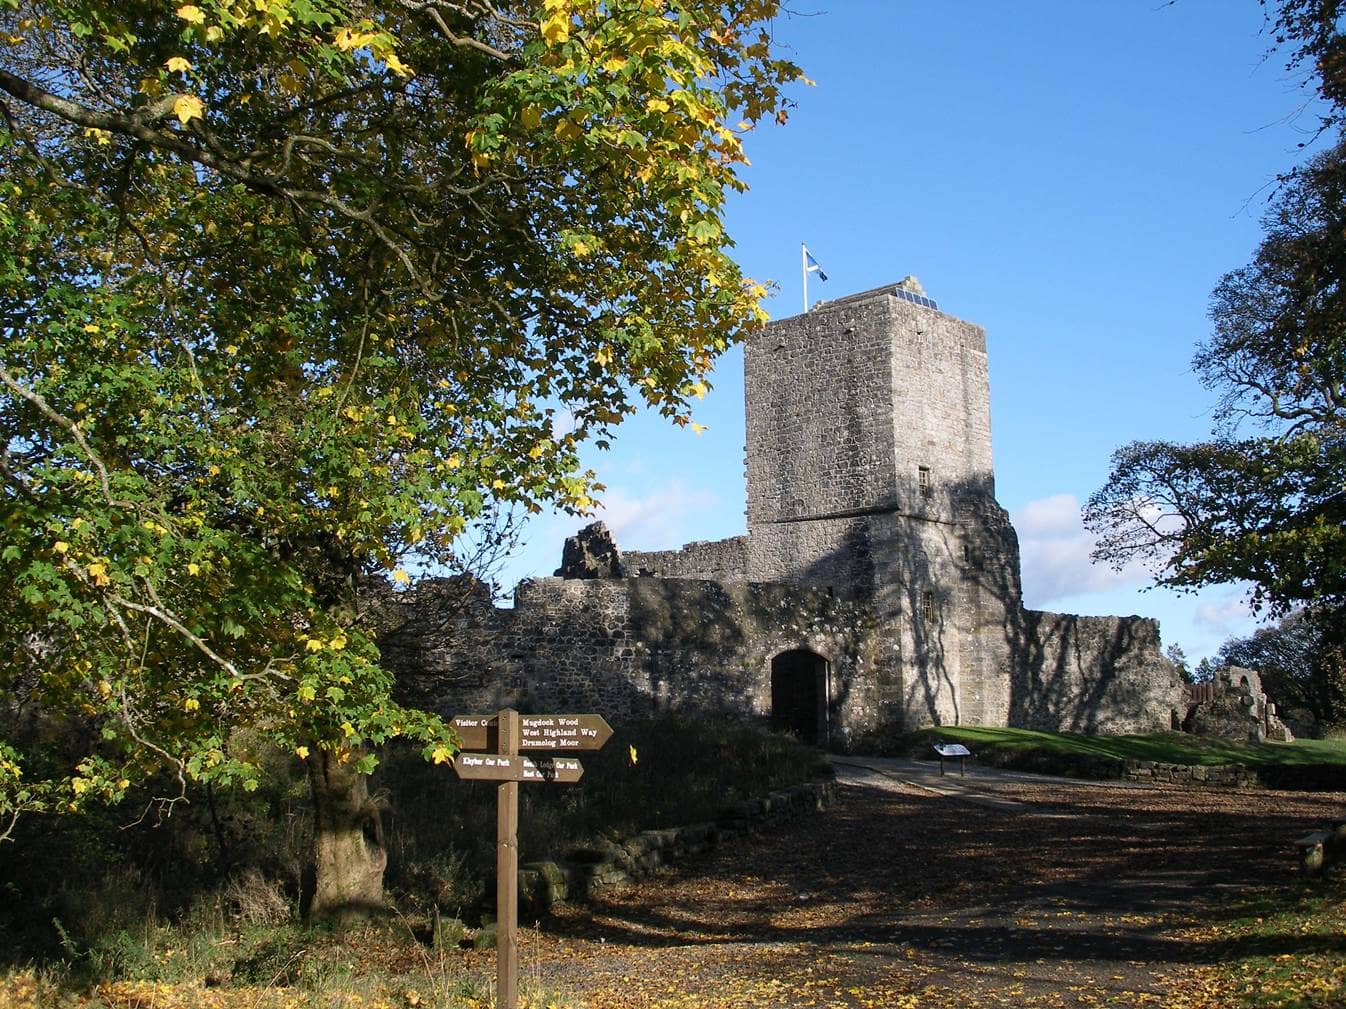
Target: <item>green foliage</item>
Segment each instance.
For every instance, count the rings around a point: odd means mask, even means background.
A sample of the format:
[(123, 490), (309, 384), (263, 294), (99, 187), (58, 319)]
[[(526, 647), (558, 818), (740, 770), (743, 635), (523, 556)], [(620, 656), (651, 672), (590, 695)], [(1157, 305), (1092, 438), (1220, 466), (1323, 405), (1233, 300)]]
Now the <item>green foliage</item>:
[(1152, 563), (1157, 583), (1184, 590), (1233, 580), (1251, 583), (1253, 604), (1281, 615), (1301, 605), (1316, 611), (1315, 619), (1341, 627), (1346, 609), (1346, 323), (1346, 146), (1339, 137), (1346, 94), (1346, 41), (1336, 0), (1262, 0), (1277, 46), (1287, 49), (1289, 69), (1311, 68), (1310, 82), (1329, 106), (1321, 127), (1337, 144), (1284, 176), (1263, 222), (1266, 234), (1251, 264), (1226, 274), (1211, 296), (1212, 336), (1195, 357), (1194, 368), (1207, 386), (1221, 395), (1213, 439), (1206, 444), (1135, 443), (1117, 451), (1107, 484), (1089, 499), (1084, 523), (1099, 536), (1095, 558), (1120, 566), (1137, 557)]
[(1258, 670), (1265, 690), (1275, 700), (1282, 712), (1307, 715), (1319, 736), (1346, 724), (1346, 660), (1337, 631), (1312, 612), (1298, 611), (1281, 620), (1276, 626), (1261, 628), (1248, 637), (1231, 639), (1221, 646), (1218, 659), (1222, 665), (1235, 665)]
[[(1214, 440), (1203, 444), (1135, 443), (1116, 452), (1108, 484), (1092, 496), (1085, 510), (1085, 524), (1099, 536), (1094, 558), (1120, 565), (1138, 557), (1152, 563), (1157, 583), (1180, 589), (1236, 581), (1251, 583), (1253, 603), (1282, 614), (1299, 605), (1320, 611), (1328, 621), (1346, 605), (1346, 387), (1346, 144), (1320, 155), (1285, 185), (1267, 219), (1267, 235), (1252, 265), (1227, 275), (1212, 296), (1213, 336), (1193, 362), (1204, 382), (1222, 394)], [(1250, 426), (1261, 433), (1240, 436), (1237, 429)]]
[(405, 736), (442, 761), (455, 742), (439, 719), (393, 704), (367, 617), (383, 574), (456, 565), (463, 533), (507, 507), (587, 509), (599, 488), (578, 463), (578, 448), (644, 403), (685, 425), (714, 357), (761, 320), (761, 287), (740, 275), (721, 224), (726, 193), (742, 188), (740, 133), (761, 118), (783, 118), (797, 67), (773, 57), (765, 27), (777, 0), (545, 0), (508, 6), (411, 4), (389, 0), (173, 0), (1, 0), (0, 83), (8, 114), (0, 131), (0, 580), (0, 688), (8, 706), (0, 739), (0, 838), (22, 811), (72, 811), (119, 798), (166, 766), (169, 800), (195, 782), (257, 789), (271, 747), (306, 755), (318, 746), (369, 771), (380, 743)]

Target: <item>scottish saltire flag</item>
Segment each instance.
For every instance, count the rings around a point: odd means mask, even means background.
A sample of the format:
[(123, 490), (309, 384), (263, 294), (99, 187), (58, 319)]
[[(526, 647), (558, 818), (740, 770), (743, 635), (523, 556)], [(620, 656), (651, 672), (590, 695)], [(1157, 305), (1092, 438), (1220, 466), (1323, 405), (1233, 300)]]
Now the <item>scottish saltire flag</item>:
[(819, 279), (825, 282), (828, 280), (827, 276), (816, 259), (809, 253), (805, 246), (806, 272), (818, 274)]

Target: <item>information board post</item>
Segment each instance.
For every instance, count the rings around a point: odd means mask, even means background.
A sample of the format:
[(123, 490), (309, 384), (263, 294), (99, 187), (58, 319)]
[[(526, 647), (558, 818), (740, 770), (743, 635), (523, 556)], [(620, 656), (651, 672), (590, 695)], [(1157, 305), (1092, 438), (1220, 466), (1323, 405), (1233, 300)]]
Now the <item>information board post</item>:
[[(497, 836), (497, 919), (496, 926), (497, 970), (497, 1009), (516, 1009), (518, 969), (517, 905), (519, 781), (506, 779), (498, 787)], [(520, 730), (520, 715), (515, 709), (503, 709), (498, 714), (498, 751), (501, 755), (517, 756), (519, 752)]]

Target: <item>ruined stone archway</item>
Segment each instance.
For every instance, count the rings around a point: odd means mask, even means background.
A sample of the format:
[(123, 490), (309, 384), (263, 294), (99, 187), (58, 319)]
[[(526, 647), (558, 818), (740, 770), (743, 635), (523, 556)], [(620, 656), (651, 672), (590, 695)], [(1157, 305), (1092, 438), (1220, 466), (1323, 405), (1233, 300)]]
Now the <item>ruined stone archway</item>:
[(793, 649), (776, 655), (771, 662), (771, 722), (774, 729), (793, 733), (804, 743), (826, 747), (829, 737), (828, 714), (828, 660), (807, 649)]

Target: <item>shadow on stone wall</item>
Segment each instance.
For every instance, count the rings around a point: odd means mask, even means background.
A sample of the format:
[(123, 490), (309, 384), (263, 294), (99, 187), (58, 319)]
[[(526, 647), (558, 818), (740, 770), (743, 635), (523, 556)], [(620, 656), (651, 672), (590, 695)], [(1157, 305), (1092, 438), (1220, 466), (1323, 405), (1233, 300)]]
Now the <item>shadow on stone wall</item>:
[(1023, 610), (1017, 537), (987, 478), (939, 490), (927, 516), (902, 516), (889, 512), (851, 516), (827, 534), (837, 546), (793, 570), (790, 581), (757, 582), (648, 577), (546, 578), (519, 584), (513, 608), (495, 608), (486, 592), (460, 580), (426, 581), (413, 592), (385, 594), (380, 614), (384, 662), (397, 676), (399, 699), (447, 715), (514, 707), (534, 711), (598, 711), (616, 719), (666, 709), (770, 718), (772, 657), (798, 649), (826, 658), (830, 685), (825, 719), (836, 747), (860, 733), (979, 722), (1039, 729), (1110, 733), (1164, 729), (1183, 700), (1177, 671), (1160, 653), (1157, 624), (1137, 617), (1084, 617)]
[(1157, 621), (1135, 616), (1083, 616), (1024, 609), (1018, 539), (1006, 513), (980, 485), (957, 490), (968, 545), (963, 564), (963, 580), (984, 599), (975, 609), (979, 620), (998, 623), (1005, 648), (999, 660), (1010, 676), (1006, 717), (1009, 726), (1052, 731), (1111, 734), (1166, 730), (1172, 726), (1174, 713), (1183, 707), (1183, 685), (1177, 668), (1162, 655)]
[(870, 651), (861, 639), (873, 624), (859, 608), (823, 590), (791, 585), (653, 578), (570, 580), (550, 578), (520, 584), (514, 608), (496, 608), (483, 596), (445, 616), (437, 606), (455, 593), (433, 582), (393, 598), (381, 640), (384, 664), (396, 674), (399, 700), (448, 715), (495, 710), (507, 705), (533, 711), (597, 711), (617, 720), (661, 709), (769, 718), (771, 714), (771, 659), (794, 648), (810, 651), (828, 660), (834, 693), (826, 722), (833, 725), (848, 705), (859, 657)]

